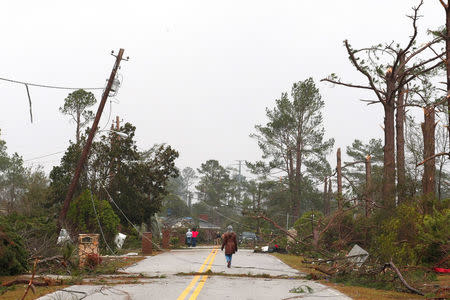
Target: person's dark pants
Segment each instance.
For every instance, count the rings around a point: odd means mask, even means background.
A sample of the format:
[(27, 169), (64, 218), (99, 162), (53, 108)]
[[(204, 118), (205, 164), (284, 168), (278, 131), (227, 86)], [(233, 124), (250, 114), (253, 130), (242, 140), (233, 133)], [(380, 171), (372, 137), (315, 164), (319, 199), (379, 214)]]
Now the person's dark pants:
[(186, 243), (188, 246), (189, 248), (191, 245), (191, 240), (192, 238), (191, 237), (187, 237), (186, 239)]
[(192, 247), (196, 247), (196, 237), (193, 237), (192, 240)]

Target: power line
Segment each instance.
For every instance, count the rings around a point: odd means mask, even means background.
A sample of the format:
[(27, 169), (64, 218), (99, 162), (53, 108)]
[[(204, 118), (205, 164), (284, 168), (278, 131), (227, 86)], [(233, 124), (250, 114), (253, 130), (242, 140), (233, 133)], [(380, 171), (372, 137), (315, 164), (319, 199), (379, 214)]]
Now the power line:
[(0, 76), (0, 80), (18, 84), (22, 84), (28, 86), (32, 86), (44, 88), (58, 89), (67, 90), (76, 90), (80, 89), (89, 90), (102, 90), (105, 88), (101, 87), (91, 87), (93, 88), (87, 87), (89, 88), (76, 87), (58, 86), (41, 84), (25, 82), (23, 81), (14, 80), (6, 78), (1, 78)]
[[(171, 255), (177, 260), (178, 260), (192, 264), (202, 264), (201, 262), (197, 262), (180, 257), (179, 256), (172, 253), (168, 250), (163, 249), (151, 239), (150, 239), (146, 236), (142, 234), (142, 238), (145, 239), (151, 243), (160, 251), (169, 255)], [(122, 214), (130, 225), (139, 233), (139, 230), (136, 225), (132, 222), (130, 220), (123, 211), (117, 204), (111, 196), (110, 194), (104, 185), (100, 183), (103, 188), (105, 191), (109, 199), (109, 201), (113, 203), (116, 207)], [(254, 229), (248, 226), (219, 213), (218, 214), (220, 215), (231, 220), (236, 223), (241, 225), (241, 226), (249, 228), (252, 230)], [(272, 269), (266, 269), (254, 267), (250, 268), (268, 270), (274, 270)], [(205, 203), (208, 207), (209, 205)], [(212, 266), (218, 266), (216, 265), (212, 264), (214, 265)]]
[(61, 86), (57, 86), (40, 84), (26, 82), (22, 81), (14, 80), (6, 78), (1, 78), (0, 76), (0, 80), (12, 83), (18, 84), (22, 84), (25, 86), (27, 94), (29, 105), (29, 110), (31, 123), (33, 123), (32, 102), (29, 89), (29, 86), (31, 86), (43, 88), (47, 88), (65, 90), (77, 90), (81, 89), (88, 90), (102, 90), (105, 88), (78, 88)]
[[(164, 253), (168, 253), (169, 255), (173, 255), (175, 259), (190, 263), (201, 264), (201, 263), (191, 261), (175, 255), (170, 252), (170, 251), (163, 249), (156, 243), (153, 240), (142, 234), (142, 238), (147, 240), (148, 241), (153, 245), (160, 251)], [(108, 197), (110, 202), (112, 202), (125, 218), (127, 221), (136, 231), (139, 235), (139, 230), (136, 225), (132, 222), (114, 200), (106, 188), (102, 183), (101, 185), (107, 194)]]
[(42, 158), (43, 158), (54, 155), (59, 154), (65, 152), (65, 150), (61, 150), (63, 151), (60, 151), (53, 153), (40, 156), (32, 158), (25, 160), (23, 161), (25, 162), (35, 160)]
[(92, 193), (93, 192), (89, 191), (92, 204), (96, 219), (101, 233), (103, 239), (107, 247), (113, 255), (116, 255), (114, 251), (111, 248), (108, 243), (106, 239), (100, 222), (95, 205)]

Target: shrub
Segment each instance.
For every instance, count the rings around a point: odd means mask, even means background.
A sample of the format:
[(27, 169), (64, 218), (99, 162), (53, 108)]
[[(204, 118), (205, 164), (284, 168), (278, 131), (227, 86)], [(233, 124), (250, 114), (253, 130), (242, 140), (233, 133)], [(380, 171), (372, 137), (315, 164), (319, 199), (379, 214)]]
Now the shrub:
[[(115, 236), (118, 232), (118, 227), (120, 220), (113, 210), (109, 202), (105, 200), (98, 200), (96, 196), (91, 194), (90, 190), (85, 190), (82, 194), (71, 203), (67, 216), (67, 220), (71, 223), (74, 230), (79, 233), (100, 233), (100, 229), (96, 217), (92, 202), (93, 201), (95, 205), (98, 217), (107, 241), (110, 246), (114, 248), (114, 243), (113, 241)], [(106, 245), (104, 245), (103, 239), (100, 239), (100, 246), (104, 249)]]
[(434, 263), (440, 260), (445, 254), (448, 246), (450, 234), (450, 229), (448, 225), (450, 222), (450, 209), (434, 210), (432, 215), (422, 215), (416, 204), (403, 204), (396, 208), (395, 212), (392, 218), (385, 220), (382, 224), (381, 229), (375, 240), (373, 252), (383, 260), (388, 262), (391, 258), (396, 262), (403, 265), (425, 263)]
[(85, 266), (90, 269), (94, 269), (97, 265), (101, 264), (102, 260), (101, 256), (100, 256), (97, 254), (91, 253), (87, 255), (86, 260), (86, 264)]
[(6, 218), (0, 218), (0, 275), (15, 275), (23, 272), (27, 270), (27, 262), (28, 254), (25, 248), (21, 237), (15, 233), (11, 226), (8, 223)]
[(4, 222), (8, 223), (11, 230), (21, 237), (23, 245), (30, 256), (52, 256), (58, 254), (59, 248), (56, 244), (58, 234), (57, 231), (56, 220), (50, 217), (43, 216), (29, 217), (16, 213), (14, 213), (4, 217)]
[(178, 248), (180, 247), (179, 242), (179, 238), (177, 236), (173, 236), (170, 238), (170, 242), (171, 248)]

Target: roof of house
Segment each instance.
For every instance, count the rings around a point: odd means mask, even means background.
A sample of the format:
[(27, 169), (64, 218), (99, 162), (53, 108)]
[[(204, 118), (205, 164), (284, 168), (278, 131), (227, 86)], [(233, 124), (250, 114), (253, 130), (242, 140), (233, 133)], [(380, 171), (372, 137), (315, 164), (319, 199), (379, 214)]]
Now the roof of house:
[(200, 219), (199, 220), (199, 228), (202, 229), (221, 229), (221, 227), (219, 226), (204, 220)]

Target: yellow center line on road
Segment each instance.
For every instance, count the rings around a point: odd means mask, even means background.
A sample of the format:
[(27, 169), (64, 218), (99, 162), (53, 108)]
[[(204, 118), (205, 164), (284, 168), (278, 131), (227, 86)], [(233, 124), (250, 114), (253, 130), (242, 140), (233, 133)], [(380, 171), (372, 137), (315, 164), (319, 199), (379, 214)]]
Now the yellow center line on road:
[[(208, 277), (208, 275), (203, 275), (201, 280), (189, 299), (190, 300), (195, 300), (202, 289)], [(218, 249), (217, 249), (214, 254), (209, 263), (208, 267), (206, 271), (210, 270), (211, 268), (211, 266), (218, 252)]]
[[(186, 288), (180, 295), (177, 299), (178, 300), (184, 300), (185, 298), (194, 286), (199, 279), (200, 277), (200, 275), (196, 275), (192, 280), (188, 286)], [(198, 271), (198, 273), (201, 273), (207, 264), (216, 249), (216, 254), (218, 250), (216, 247), (214, 247), (209, 254)]]

